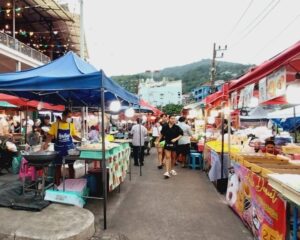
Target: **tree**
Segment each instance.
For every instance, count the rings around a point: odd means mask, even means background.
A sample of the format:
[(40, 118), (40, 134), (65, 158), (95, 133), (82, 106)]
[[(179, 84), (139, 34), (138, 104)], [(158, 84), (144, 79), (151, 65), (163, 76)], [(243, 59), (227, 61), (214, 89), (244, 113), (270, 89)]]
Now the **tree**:
[(173, 104), (169, 104), (165, 105), (162, 109), (163, 112), (169, 115), (180, 115), (181, 111), (183, 107), (183, 105)]

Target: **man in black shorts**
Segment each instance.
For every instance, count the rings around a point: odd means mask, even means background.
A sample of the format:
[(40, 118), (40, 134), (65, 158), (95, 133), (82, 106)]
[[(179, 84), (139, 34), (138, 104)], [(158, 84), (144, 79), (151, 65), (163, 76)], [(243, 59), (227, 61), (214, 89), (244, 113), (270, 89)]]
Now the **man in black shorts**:
[(166, 171), (164, 174), (165, 178), (169, 178), (171, 175), (169, 174), (176, 175), (177, 175), (176, 171), (172, 168), (172, 153), (174, 154), (175, 153), (176, 155), (176, 148), (178, 140), (183, 136), (183, 132), (180, 127), (174, 124), (176, 120), (174, 116), (170, 116), (168, 124), (164, 125), (161, 131), (161, 133), (158, 139), (157, 140), (157, 145), (162, 137), (163, 138), (165, 139), (164, 153), (165, 152)]

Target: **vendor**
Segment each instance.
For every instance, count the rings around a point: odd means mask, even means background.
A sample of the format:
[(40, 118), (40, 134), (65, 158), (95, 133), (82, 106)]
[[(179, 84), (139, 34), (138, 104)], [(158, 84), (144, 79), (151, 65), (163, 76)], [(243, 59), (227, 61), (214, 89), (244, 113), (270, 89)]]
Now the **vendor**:
[(266, 139), (265, 143), (265, 147), (262, 151), (265, 153), (276, 155), (280, 153), (278, 152), (280, 151), (276, 150), (275, 143), (273, 140), (267, 139)]
[[(55, 139), (54, 149), (59, 153), (55, 161), (55, 184), (58, 185), (60, 184), (62, 158), (68, 154), (68, 150), (74, 148), (72, 137), (76, 140), (81, 141), (81, 139), (78, 135), (76, 131), (73, 123), (71, 123), (72, 119), (72, 114), (70, 110), (66, 109), (62, 114), (62, 118), (61, 121), (56, 122), (52, 124), (50, 129), (48, 133), (46, 141), (42, 149), (47, 149), (52, 139)], [(69, 178), (74, 178), (75, 174), (73, 164), (75, 162), (69, 162)]]

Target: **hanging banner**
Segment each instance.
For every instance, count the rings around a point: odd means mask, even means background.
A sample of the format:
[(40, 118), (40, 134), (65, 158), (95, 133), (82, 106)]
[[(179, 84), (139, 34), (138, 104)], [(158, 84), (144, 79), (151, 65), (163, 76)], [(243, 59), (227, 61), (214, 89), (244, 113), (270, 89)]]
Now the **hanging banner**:
[(259, 83), (259, 103), (260, 103), (264, 102), (268, 100), (267, 95), (267, 89), (266, 78), (264, 78), (260, 80)]
[(240, 92), (238, 104), (238, 109), (241, 109), (245, 106), (244, 101), (244, 90), (243, 88)]
[(237, 92), (233, 92), (231, 95), (231, 108), (235, 110), (236, 109), (238, 109), (238, 96)]
[(280, 96), (284, 95), (286, 90), (286, 70), (284, 67), (279, 70), (266, 77), (267, 85), (267, 100), (270, 100)]
[(278, 196), (277, 191), (268, 185), (268, 180), (256, 174), (245, 167), (237, 163), (233, 163), (233, 168), (230, 172), (228, 180), (228, 185), (226, 197), (226, 201), (231, 207), (240, 217), (245, 224), (253, 233), (255, 239), (278, 240), (284, 240), (286, 235), (286, 202)]
[(251, 84), (247, 86), (246, 86), (244, 90), (244, 106), (246, 107), (250, 105), (252, 97), (253, 97), (254, 85), (255, 84)]

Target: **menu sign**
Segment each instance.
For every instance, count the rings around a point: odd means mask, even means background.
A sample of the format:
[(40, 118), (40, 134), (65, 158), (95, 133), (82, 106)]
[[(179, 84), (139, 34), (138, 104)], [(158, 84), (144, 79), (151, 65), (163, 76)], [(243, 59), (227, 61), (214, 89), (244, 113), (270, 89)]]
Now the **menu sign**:
[(284, 95), (286, 90), (286, 70), (284, 67), (279, 70), (273, 73), (266, 77), (267, 85), (267, 100), (270, 100), (280, 96)]
[(267, 95), (267, 89), (266, 78), (264, 78), (260, 80), (259, 83), (259, 103), (260, 103), (264, 102), (268, 100)]

